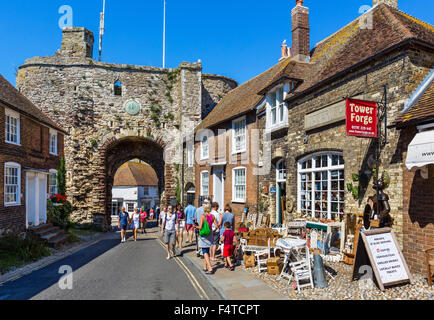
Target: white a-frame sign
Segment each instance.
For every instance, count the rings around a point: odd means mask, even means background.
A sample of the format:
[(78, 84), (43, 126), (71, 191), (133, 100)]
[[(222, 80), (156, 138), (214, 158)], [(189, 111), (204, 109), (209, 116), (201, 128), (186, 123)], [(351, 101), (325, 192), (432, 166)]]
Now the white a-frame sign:
[(413, 284), (414, 280), (409, 270), (403, 255), (400, 249), (393, 231), (391, 228), (381, 228), (376, 230), (361, 232), (360, 235), (363, 241), (359, 240), (353, 268), (353, 272), (352, 281), (361, 277), (360, 270), (367, 270), (361, 266), (371, 266), (377, 283), (380, 289), (384, 292), (385, 286), (389, 286), (409, 282)]

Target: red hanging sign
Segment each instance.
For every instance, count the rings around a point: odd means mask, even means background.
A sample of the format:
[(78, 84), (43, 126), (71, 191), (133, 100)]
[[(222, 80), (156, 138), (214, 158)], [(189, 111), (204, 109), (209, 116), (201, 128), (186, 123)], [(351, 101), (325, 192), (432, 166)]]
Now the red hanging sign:
[(347, 99), (346, 102), (346, 133), (348, 136), (352, 136), (372, 138), (377, 138), (377, 123), (378, 119), (377, 112), (377, 103), (373, 102), (359, 100)]

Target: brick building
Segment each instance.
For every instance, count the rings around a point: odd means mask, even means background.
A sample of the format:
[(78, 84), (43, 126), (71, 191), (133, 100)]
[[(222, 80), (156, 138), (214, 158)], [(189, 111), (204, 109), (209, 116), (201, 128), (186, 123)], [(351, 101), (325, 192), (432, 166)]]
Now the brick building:
[(423, 250), (434, 246), (434, 119), (434, 86), (432, 86), (434, 71), (432, 70), (420, 87), (406, 103), (403, 113), (398, 118), (392, 126), (401, 131), (399, 149), (402, 153), (403, 165), (403, 188), (402, 192), (403, 200), (403, 253), (409, 266), (413, 272), (424, 273), (426, 269), (426, 262)]
[(48, 195), (57, 193), (57, 171), (59, 164), (59, 158), (63, 156), (63, 147), (65, 131), (42, 112), (0, 75), (0, 166), (2, 174), (0, 176), (0, 234), (9, 231), (21, 232), (31, 225), (35, 226), (46, 222), (46, 202)]

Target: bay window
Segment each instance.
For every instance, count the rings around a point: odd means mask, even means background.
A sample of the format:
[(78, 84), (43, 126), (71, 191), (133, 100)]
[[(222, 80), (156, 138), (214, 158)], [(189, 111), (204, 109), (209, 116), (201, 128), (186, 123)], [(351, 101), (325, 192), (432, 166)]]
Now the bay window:
[(320, 219), (330, 219), (340, 221), (343, 219), (344, 209), (345, 189), (344, 166), (344, 160), (342, 154), (338, 153), (320, 153), (303, 159), (298, 162), (298, 210), (304, 216), (310, 216)]
[(278, 129), (288, 124), (288, 113), (286, 105), (284, 101), (286, 89), (291, 87), (287, 85), (283, 85), (274, 90), (267, 94), (267, 117), (266, 126), (268, 130)]

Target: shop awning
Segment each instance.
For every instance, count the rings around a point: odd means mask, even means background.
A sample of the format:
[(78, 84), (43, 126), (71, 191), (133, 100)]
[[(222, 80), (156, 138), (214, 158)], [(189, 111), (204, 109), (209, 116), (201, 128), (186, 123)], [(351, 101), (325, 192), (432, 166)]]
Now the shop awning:
[(429, 164), (434, 164), (434, 130), (417, 133), (414, 138), (408, 147), (406, 163), (408, 170), (410, 170), (423, 167)]

